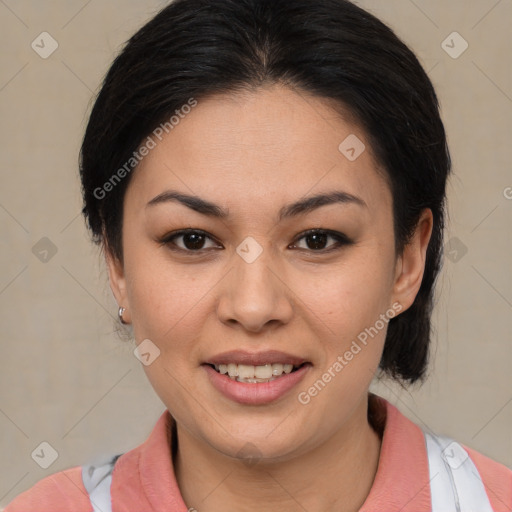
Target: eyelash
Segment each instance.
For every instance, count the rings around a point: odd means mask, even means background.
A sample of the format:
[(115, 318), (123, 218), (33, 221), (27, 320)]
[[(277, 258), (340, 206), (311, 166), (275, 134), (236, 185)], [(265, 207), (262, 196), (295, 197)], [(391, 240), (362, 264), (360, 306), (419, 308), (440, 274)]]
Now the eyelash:
[[(293, 243), (294, 245), (299, 241), (308, 236), (318, 234), (327, 236), (336, 240), (336, 243), (326, 249), (321, 249), (317, 250), (311, 249), (298, 249), (301, 250), (305, 250), (317, 254), (325, 254), (340, 249), (344, 246), (352, 245), (354, 242), (342, 233), (334, 231), (315, 228), (305, 231), (298, 236)], [(215, 241), (213, 237), (209, 236), (208, 233), (199, 229), (189, 229), (180, 230), (166, 235), (158, 242), (162, 245), (167, 246), (170, 250), (193, 254), (199, 254), (210, 249), (201, 249), (195, 250), (185, 249), (177, 246), (174, 242), (175, 239), (188, 234), (200, 234), (211, 240)]]

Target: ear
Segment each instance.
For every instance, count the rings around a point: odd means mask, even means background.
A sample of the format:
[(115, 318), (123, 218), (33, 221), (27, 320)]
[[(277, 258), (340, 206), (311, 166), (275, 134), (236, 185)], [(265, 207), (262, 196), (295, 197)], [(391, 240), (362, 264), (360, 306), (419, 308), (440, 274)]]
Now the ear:
[(423, 210), (414, 233), (410, 241), (404, 248), (402, 254), (398, 257), (395, 269), (395, 278), (393, 290), (393, 302), (399, 302), (403, 307), (405, 311), (412, 305), (420, 288), (424, 272), (425, 267), (427, 247), (432, 233), (433, 225), (433, 218), (432, 211), (428, 208)]
[(110, 286), (118, 305), (125, 308), (125, 311), (123, 315), (123, 319), (126, 323), (130, 323), (130, 319), (131, 315), (126, 287), (126, 281), (123, 264), (107, 247), (104, 251), (109, 278)]

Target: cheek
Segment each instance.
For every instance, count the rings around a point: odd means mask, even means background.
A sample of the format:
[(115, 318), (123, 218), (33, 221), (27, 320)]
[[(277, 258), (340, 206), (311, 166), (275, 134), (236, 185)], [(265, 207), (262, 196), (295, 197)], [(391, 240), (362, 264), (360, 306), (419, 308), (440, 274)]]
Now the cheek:
[(204, 293), (214, 285), (206, 283), (198, 277), (170, 265), (162, 265), (157, 262), (153, 265), (146, 259), (146, 264), (137, 266), (131, 278), (130, 303), (133, 310), (133, 330), (137, 343), (149, 339), (158, 347), (159, 355), (151, 364), (143, 366), (146, 375), (154, 390), (175, 416), (180, 418), (187, 415), (186, 409), (181, 412), (181, 404), (189, 404), (190, 396), (194, 394), (190, 378), (201, 356), (197, 353), (198, 341), (202, 339), (208, 296)]
[(205, 310), (212, 296), (207, 293), (214, 289), (217, 278), (215, 272), (208, 272), (208, 266), (192, 265), (177, 265), (166, 258), (163, 249), (152, 250), (133, 252), (126, 260), (125, 266), (127, 275), (129, 303), (132, 311), (132, 321), (135, 338), (139, 341), (148, 338), (156, 344), (164, 356), (166, 351), (173, 352), (169, 361), (176, 361), (179, 354), (188, 352), (188, 358), (190, 359), (191, 342), (198, 337), (201, 327), (204, 323)]
[(312, 395), (306, 389), (306, 398), (322, 394), (317, 401), (317, 405), (323, 404), (327, 409), (329, 403), (343, 401), (347, 394), (358, 396), (365, 390), (371, 381), (380, 361), (389, 322), (396, 312), (390, 309), (393, 259), (391, 254), (387, 259), (385, 253), (369, 249), (357, 253), (320, 280), (311, 278), (303, 279), (304, 287), (300, 293), (308, 307), (303, 310), (309, 312), (310, 329), (318, 339), (318, 376), (320, 381), (315, 389), (311, 389)]
[(318, 317), (323, 319), (328, 327), (335, 333), (344, 332), (354, 334), (353, 329), (366, 327), (370, 321), (372, 325), (378, 317), (388, 309), (392, 292), (393, 263), (391, 258), (386, 258), (384, 254), (377, 255), (375, 251), (353, 251), (351, 256), (338, 265), (331, 267), (328, 272), (314, 275), (303, 274), (300, 278), (295, 278), (296, 283), (302, 283), (299, 292), (302, 300), (313, 310)]
[[(315, 378), (310, 387), (302, 389), (299, 398), (301, 404), (312, 400), (334, 424), (348, 414), (348, 410), (366, 391), (378, 367), (384, 346), (389, 320), (395, 316), (395, 311), (391, 308), (387, 273), (384, 268), (375, 265), (371, 271), (367, 265), (359, 267), (352, 267), (331, 277), (329, 281), (329, 291), (323, 294), (313, 295), (309, 304), (312, 312), (309, 316), (311, 323), (310, 328), (319, 340), (317, 354), (319, 358)], [(335, 414), (332, 409), (332, 403), (338, 404)]]

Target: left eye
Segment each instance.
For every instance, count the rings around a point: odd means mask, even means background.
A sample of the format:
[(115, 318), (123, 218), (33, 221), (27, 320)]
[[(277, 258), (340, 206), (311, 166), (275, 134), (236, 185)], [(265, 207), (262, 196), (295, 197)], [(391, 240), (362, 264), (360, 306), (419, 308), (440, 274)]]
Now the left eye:
[[(306, 245), (311, 246), (305, 248), (314, 252), (329, 251), (344, 245), (349, 245), (351, 242), (344, 234), (336, 232), (327, 231), (325, 230), (314, 229), (306, 232), (299, 238), (296, 240), (306, 240)], [(325, 246), (328, 239), (332, 239), (336, 242), (327, 248)]]

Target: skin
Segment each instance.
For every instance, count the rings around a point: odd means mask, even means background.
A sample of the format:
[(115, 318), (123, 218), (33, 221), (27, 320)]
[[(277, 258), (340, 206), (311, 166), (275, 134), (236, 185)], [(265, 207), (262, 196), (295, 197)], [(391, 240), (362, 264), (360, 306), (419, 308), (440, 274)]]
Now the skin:
[[(126, 308), (123, 319), (132, 324), (136, 343), (148, 338), (160, 349), (160, 356), (144, 368), (149, 381), (177, 422), (179, 451), (173, 467), (186, 504), (202, 512), (211, 512), (226, 509), (242, 511), (357, 511), (365, 501), (373, 482), (378, 464), (381, 440), (367, 421), (368, 388), (378, 366), (387, 332), (385, 327), (305, 406), (298, 402), (297, 394), (310, 388), (364, 330), (396, 303), (405, 311), (413, 302), (422, 281), (426, 251), (432, 228), (432, 213), (425, 209), (412, 239), (401, 255), (395, 255), (391, 192), (375, 161), (363, 130), (334, 111), (326, 100), (275, 85), (251, 92), (213, 96), (202, 100), (143, 160), (131, 178), (124, 202), (123, 263), (106, 251), (111, 287), (118, 303)], [(260, 351), (276, 349), (303, 357), (313, 364), (302, 382), (279, 400), (267, 405), (242, 405), (229, 400), (212, 387), (201, 364), (214, 355), (233, 349)], [(279, 222), (276, 215), (283, 205), (313, 194), (340, 189), (364, 200), (365, 207), (353, 203), (331, 204)], [(149, 201), (168, 189), (199, 196), (230, 210), (227, 219), (210, 218), (173, 201), (147, 207)], [(167, 234), (188, 227), (209, 233), (199, 254), (190, 240), (183, 237), (173, 240), (182, 253), (159, 241)], [(338, 243), (329, 236), (319, 250), (303, 232), (314, 227), (343, 233), (354, 243), (326, 252)], [(366, 150), (352, 163), (337, 148), (350, 133), (366, 143)], [(259, 257), (249, 265), (235, 250), (250, 235), (263, 249)], [(253, 444), (259, 456), (257, 464), (248, 465), (238, 451)]]

